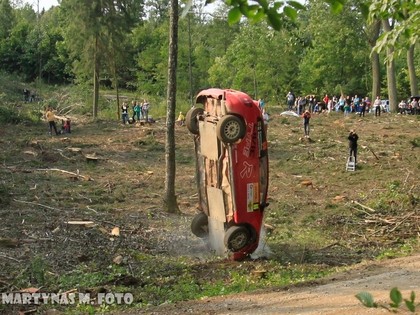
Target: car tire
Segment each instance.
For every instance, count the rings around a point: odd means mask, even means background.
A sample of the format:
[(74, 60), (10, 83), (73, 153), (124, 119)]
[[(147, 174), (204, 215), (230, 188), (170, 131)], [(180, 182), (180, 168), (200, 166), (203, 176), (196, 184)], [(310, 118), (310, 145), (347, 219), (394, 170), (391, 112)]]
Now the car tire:
[(250, 243), (251, 239), (251, 234), (249, 230), (249, 229), (244, 226), (232, 226), (227, 229), (227, 230), (225, 234), (224, 241), (225, 245), (230, 251), (235, 252), (239, 251), (240, 250)]
[(226, 115), (221, 118), (218, 122), (216, 132), (217, 132), (217, 136), (219, 140), (225, 143), (234, 143), (241, 139), (245, 136), (246, 131), (246, 127), (244, 121), (240, 117), (233, 115)]
[(208, 217), (204, 212), (200, 212), (194, 217), (191, 223), (191, 230), (194, 235), (200, 238), (204, 238), (208, 236), (209, 231), (208, 226)]
[(198, 134), (199, 132), (199, 125), (197, 117), (198, 115), (202, 115), (204, 113), (204, 109), (202, 108), (200, 108), (196, 107), (198, 108), (193, 108), (188, 111), (186, 115), (186, 119), (185, 120), (187, 128), (192, 134)]

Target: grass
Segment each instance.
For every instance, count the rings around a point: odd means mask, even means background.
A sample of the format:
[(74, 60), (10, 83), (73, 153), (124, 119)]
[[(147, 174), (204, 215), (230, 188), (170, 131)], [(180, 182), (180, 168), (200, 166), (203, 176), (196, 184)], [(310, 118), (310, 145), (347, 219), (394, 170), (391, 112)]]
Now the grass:
[[(213, 255), (202, 241), (192, 235), (189, 227), (198, 202), (195, 180), (195, 164), (192, 138), (185, 127), (177, 127), (177, 174), (176, 189), (182, 215), (171, 215), (163, 211), (162, 203), (165, 175), (165, 128), (163, 120), (151, 126), (125, 126), (107, 116), (96, 122), (90, 122), (85, 116), (73, 115), (73, 134), (54, 137), (47, 136), (45, 123), (32, 120), (30, 104), (24, 104), (20, 113), (22, 123), (0, 125), (0, 214), (3, 219), (0, 239), (19, 240), (18, 247), (2, 247), (4, 265), (0, 274), (1, 285), (4, 292), (36, 286), (46, 293), (76, 289), (80, 292), (132, 292), (136, 301), (131, 307), (143, 308), (151, 305), (273, 287), (281, 287), (314, 280), (363, 260), (406, 255), (418, 250), (418, 222), (409, 219), (418, 216), (420, 168), (418, 138), (412, 131), (419, 128), (420, 121), (415, 116), (385, 115), (376, 120), (371, 114), (363, 119), (354, 116), (346, 118), (337, 113), (315, 116), (312, 120), (311, 141), (301, 140), (301, 119), (280, 116), (281, 108), (270, 108), (269, 143), (270, 171), (269, 202), (265, 222), (270, 227), (266, 240), (273, 253), (269, 260), (234, 262)], [(346, 172), (347, 134), (353, 127), (359, 134), (359, 163), (357, 172)], [(80, 312), (92, 313), (109, 311), (117, 306), (79, 305), (62, 309), (69, 314)], [(95, 221), (93, 226), (73, 226), (65, 222), (78, 220)], [(56, 95), (79, 104), (83, 100), (56, 90)], [(84, 155), (94, 153), (100, 158), (96, 163), (88, 163)], [(120, 227), (120, 236), (111, 236), (111, 229)], [(48, 167), (77, 174), (73, 175), (57, 171), (47, 171)], [(312, 186), (300, 185), (303, 180), (311, 180)], [(9, 306), (1, 305), (0, 311), (9, 312)]]

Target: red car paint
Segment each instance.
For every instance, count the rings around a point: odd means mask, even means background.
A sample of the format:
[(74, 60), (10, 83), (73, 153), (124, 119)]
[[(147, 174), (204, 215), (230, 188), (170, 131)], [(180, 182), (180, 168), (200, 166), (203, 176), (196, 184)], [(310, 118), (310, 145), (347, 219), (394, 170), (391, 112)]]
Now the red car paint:
[[(226, 167), (219, 167), (218, 178), (225, 176), (229, 179), (229, 193), (232, 197), (230, 206), (225, 203), (226, 211), (225, 233), (233, 226), (245, 227), (249, 232), (250, 238), (244, 247), (231, 252), (232, 259), (239, 260), (245, 258), (257, 248), (261, 230), (264, 210), (267, 205), (268, 175), (268, 161), (267, 142), (262, 115), (257, 102), (245, 93), (236, 90), (211, 88), (200, 92), (195, 100), (203, 105), (203, 113), (197, 117), (202, 122), (216, 125), (218, 129), (218, 141), (220, 145), (220, 163)], [(224, 116), (234, 116), (238, 117), (237, 121), (244, 127), (238, 140), (231, 143), (227, 143), (220, 139), (219, 135), (226, 131), (229, 136), (229, 131), (236, 132), (235, 121), (220, 131), (220, 126)], [(204, 176), (199, 176), (199, 191), (209, 185), (206, 172), (200, 172)], [(204, 204), (202, 211), (208, 215), (208, 202), (206, 194), (200, 191), (201, 200), (200, 204)], [(200, 135), (196, 133), (196, 148), (205, 144), (200, 142)], [(214, 104), (219, 101), (224, 101), (224, 105), (219, 106)], [(196, 150), (199, 155), (202, 150)], [(234, 211), (229, 211), (230, 207)]]

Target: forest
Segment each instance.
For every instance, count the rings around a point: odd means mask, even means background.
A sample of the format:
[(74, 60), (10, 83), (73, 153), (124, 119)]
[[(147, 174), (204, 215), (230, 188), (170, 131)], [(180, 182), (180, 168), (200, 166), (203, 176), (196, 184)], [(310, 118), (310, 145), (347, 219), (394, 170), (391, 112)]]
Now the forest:
[[(61, 0), (59, 6), (41, 11), (19, 0), (0, 0), (0, 216), (3, 222), (0, 231), (0, 291), (6, 294), (53, 293), (61, 297), (81, 293), (81, 303), (1, 303), (0, 314), (179, 314), (264, 313), (251, 291), (260, 290), (274, 293), (272, 301), (278, 301), (280, 292), (293, 294), (302, 289), (313, 291), (319, 285), (363, 278), (388, 291), (388, 287), (377, 277), (379, 268), (388, 280), (390, 274), (397, 276), (405, 298), (419, 288), (418, 258), (420, 229), (419, 134), (420, 115), (399, 115), (395, 113), (348, 115), (338, 112), (312, 114), (310, 138), (304, 138), (300, 117), (283, 116), (289, 90), (297, 95), (358, 95), (388, 99), (394, 112), (398, 101), (418, 94), (420, 56), (418, 52), (419, 18), (418, 1), (366, 0), (310, 0), (302, 4), (288, 0), (281, 14), (275, 14), (279, 0), (254, 2), (241, 0), (211, 1), (211, 10), (201, 1), (179, 2), (175, 24), (173, 16), (175, 0)], [(264, 241), (270, 255), (266, 258), (234, 262), (211, 252), (207, 243), (191, 234), (191, 222), (198, 209), (194, 139), (187, 127), (173, 124), (177, 111), (190, 109), (199, 90), (209, 87), (232, 88), (246, 92), (254, 99), (264, 98), (269, 115), (267, 141), (270, 162), (268, 201), (264, 222), (267, 233)], [(150, 100), (154, 124), (122, 124), (119, 115), (121, 101)], [(364, 314), (356, 296), (360, 287), (345, 285), (348, 299), (332, 300), (322, 289), (317, 297), (290, 301), (296, 313), (302, 314), (301, 304), (325, 297), (335, 307), (352, 307), (352, 314)], [(71, 120), (71, 133), (49, 134), (44, 116), (46, 107), (54, 108), (57, 115)], [(347, 171), (348, 132), (355, 129), (360, 136), (357, 170)], [(128, 294), (130, 304), (104, 303), (99, 298), (105, 293)], [(290, 313), (263, 297), (260, 304), (273, 307), (272, 313)], [(233, 294), (244, 294), (246, 301), (232, 305)], [(388, 263), (399, 257), (395, 268)], [(319, 314), (327, 314), (314, 305)], [(175, 50), (178, 58), (170, 58)]]
[[(222, 2), (212, 3), (211, 8), (202, 1), (193, 1), (189, 8), (181, 2), (178, 34), (177, 103), (192, 105), (194, 96), (201, 89), (212, 86), (243, 90), (256, 99), (261, 98), (272, 104), (285, 103), (287, 92), (292, 90), (296, 95), (356, 95), (391, 99), (391, 108), (396, 109), (397, 102), (417, 94), (420, 58), (416, 50), (419, 46), (401, 35), (390, 48), (378, 42), (387, 27), (394, 28), (401, 23), (396, 19), (374, 20), (365, 14), (367, 2), (356, 0), (347, 1), (337, 14), (322, 0), (311, 0), (300, 6), (292, 20), (286, 15), (281, 16), (281, 26), (277, 31), (264, 19), (257, 23), (250, 19), (243, 18), (232, 24), (228, 18), (229, 6)], [(6, 0), (1, 0), (0, 65), (2, 71), (18, 75), (26, 82), (53, 85), (75, 84), (94, 88), (96, 79), (102, 88), (111, 89), (115, 92), (126, 90), (134, 92), (142, 96), (165, 97), (167, 88), (168, 54), (169, 1), (153, 0), (85, 1), (62, 0), (59, 6), (38, 12), (28, 4)]]

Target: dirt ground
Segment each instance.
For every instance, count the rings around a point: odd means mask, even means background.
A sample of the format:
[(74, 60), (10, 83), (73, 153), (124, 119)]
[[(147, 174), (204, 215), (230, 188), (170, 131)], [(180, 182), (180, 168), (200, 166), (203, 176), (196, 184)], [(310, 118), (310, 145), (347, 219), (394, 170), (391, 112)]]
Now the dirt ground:
[[(72, 134), (50, 137), (43, 125), (0, 126), (0, 216), (2, 220), (0, 231), (0, 292), (15, 292), (32, 286), (50, 292), (77, 289), (81, 292), (97, 292), (104, 288), (123, 286), (138, 296), (144, 293), (143, 286), (159, 287), (171, 272), (180, 277), (176, 270), (167, 270), (146, 264), (145, 257), (153, 257), (164, 266), (164, 258), (179, 258), (195, 264), (191, 278), (200, 283), (214, 281), (218, 271), (224, 271), (219, 279), (229, 282), (231, 274), (237, 273), (238, 263), (229, 264), (207, 256), (208, 250), (190, 231), (190, 222), (196, 211), (197, 198), (191, 135), (183, 128), (177, 128), (177, 192), (181, 215), (168, 213), (162, 208), (165, 174), (164, 161), (165, 127), (162, 121), (150, 126), (123, 126), (116, 122), (101, 121), (90, 123), (75, 122)], [(166, 304), (160, 304), (172, 298), (173, 286), (166, 286), (167, 296), (146, 296), (142, 305), (161, 305), (142, 309), (133, 308), (113, 314), (378, 314), (389, 312), (383, 309), (365, 309), (354, 295), (361, 291), (368, 291), (379, 301), (389, 303), (389, 290), (397, 286), (407, 299), (411, 291), (420, 292), (420, 255), (414, 244), (400, 249), (416, 249), (418, 253), (410, 257), (371, 262), (373, 258), (391, 249), (414, 243), (420, 234), (419, 205), (419, 137), (413, 130), (418, 130), (420, 120), (414, 117), (384, 115), (380, 120), (372, 116), (362, 119), (335, 115), (314, 117), (311, 141), (302, 140), (300, 121), (282, 117), (273, 110), (269, 127), (270, 164), (269, 209), (266, 222), (273, 228), (267, 241), (276, 256), (272, 260), (277, 266), (300, 265), (313, 265), (347, 271), (324, 279), (286, 287), (268, 288), (262, 291)], [(361, 136), (359, 165), (357, 172), (346, 172), (344, 168), (347, 154), (346, 136), (349, 128), (356, 128)], [(249, 261), (242, 266), (247, 274), (261, 266), (269, 268), (269, 261)], [(0, 314), (15, 314), (5, 307)], [(94, 223), (86, 225), (68, 223), (77, 221)], [(116, 227), (120, 229), (119, 237), (111, 233)], [(95, 163), (86, 158), (94, 155), (98, 158)], [(302, 185), (310, 180), (311, 186)]]
[[(120, 315), (125, 314), (245, 314), (302, 314), (311, 315), (320, 314), (324, 315), (331, 314), (349, 315), (386, 314), (391, 312), (383, 308), (365, 308), (354, 295), (364, 290), (372, 294), (376, 302), (380, 305), (388, 305), (391, 301), (389, 297), (390, 290), (395, 287), (399, 288), (404, 298), (408, 299), (412, 291), (418, 293), (420, 289), (420, 253), (412, 256), (377, 262), (367, 262), (361, 263), (344, 272), (318, 282), (301, 286), (276, 289), (203, 299), (198, 301), (189, 301), (157, 307), (139, 312), (115, 313)], [(397, 310), (399, 314), (412, 314), (404, 306)], [(414, 314), (420, 314), (419, 310)]]

